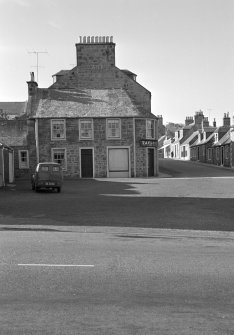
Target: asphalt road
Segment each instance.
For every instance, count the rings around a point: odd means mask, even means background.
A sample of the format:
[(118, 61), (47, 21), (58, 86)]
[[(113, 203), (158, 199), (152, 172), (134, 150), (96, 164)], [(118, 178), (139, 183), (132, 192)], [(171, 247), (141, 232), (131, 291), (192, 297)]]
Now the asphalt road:
[(234, 233), (206, 232), (124, 228), (74, 227), (70, 230), (63, 228), (56, 230), (49, 226), (50, 231), (37, 227), (37, 230), (2, 231), (0, 237), (1, 254), (0, 275), (1, 279), (0, 292), (0, 335), (13, 334), (119, 334), (166, 334), (195, 335), (233, 334), (234, 330), (233, 308), (234, 304), (234, 269), (233, 265)]
[(59, 334), (120, 334), (215, 335), (234, 335), (234, 263), (233, 259), (234, 245), (233, 219), (234, 215), (234, 176), (231, 170), (169, 160), (160, 162), (160, 178), (126, 179), (113, 180), (109, 179), (66, 181), (61, 194), (46, 192), (33, 193), (27, 181), (18, 181), (15, 186), (8, 187), (0, 192), (0, 335)]

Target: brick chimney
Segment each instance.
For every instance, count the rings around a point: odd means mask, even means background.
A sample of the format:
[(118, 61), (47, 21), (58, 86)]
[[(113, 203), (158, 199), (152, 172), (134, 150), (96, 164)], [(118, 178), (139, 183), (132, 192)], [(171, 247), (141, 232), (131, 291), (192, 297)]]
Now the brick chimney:
[(195, 122), (195, 126), (196, 125), (198, 129), (202, 129), (203, 127), (203, 122), (204, 116), (202, 111), (201, 110), (196, 112), (194, 118)]
[(214, 117), (213, 126), (214, 127), (216, 127), (216, 119)]
[(189, 126), (188, 125), (193, 123), (194, 121), (193, 117), (189, 116), (187, 116), (185, 120), (185, 126)]
[(80, 42), (76, 44), (77, 58), (77, 66), (80, 67), (84, 66), (93, 68), (95, 71), (95, 68), (99, 69), (105, 67), (115, 66), (115, 43), (113, 43), (113, 36), (83, 36), (85, 37), (80, 36)]
[(209, 127), (209, 122), (208, 117), (204, 117), (203, 122), (203, 126), (205, 127)]
[(34, 72), (30, 72), (30, 74), (31, 80), (29, 81), (27, 81), (28, 87), (28, 96), (31, 96), (35, 94), (38, 86), (37, 82), (35, 80), (34, 76)]
[(229, 127), (231, 123), (230, 116), (229, 115), (229, 111), (228, 113), (224, 113), (223, 121), (223, 125), (225, 128), (225, 126)]

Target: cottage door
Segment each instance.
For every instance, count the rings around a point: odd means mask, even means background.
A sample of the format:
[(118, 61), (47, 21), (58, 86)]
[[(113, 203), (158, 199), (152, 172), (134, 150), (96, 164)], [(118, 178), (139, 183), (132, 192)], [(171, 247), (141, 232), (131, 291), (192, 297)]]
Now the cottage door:
[(221, 150), (221, 165), (224, 165), (224, 148), (222, 145)]
[(84, 178), (93, 178), (93, 153), (92, 149), (81, 149), (81, 177)]
[(148, 177), (154, 176), (154, 149), (150, 148), (148, 148)]

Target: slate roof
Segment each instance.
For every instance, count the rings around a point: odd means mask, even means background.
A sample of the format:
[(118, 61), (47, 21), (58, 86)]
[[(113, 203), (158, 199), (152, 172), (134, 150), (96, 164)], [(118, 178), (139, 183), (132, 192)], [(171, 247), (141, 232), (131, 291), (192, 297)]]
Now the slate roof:
[(190, 144), (190, 142), (195, 141), (195, 137), (198, 136), (199, 132), (200, 131), (196, 131), (190, 135), (184, 142), (181, 142), (181, 146), (182, 145)]
[(56, 73), (53, 75), (52, 74), (52, 78), (54, 76), (62, 76), (68, 74), (70, 70), (60, 70), (60, 71)]
[(26, 111), (26, 107), (27, 103), (26, 101), (24, 102), (0, 102), (0, 109), (2, 109), (4, 114), (5, 112), (8, 118), (10, 119), (24, 115)]
[(193, 129), (193, 127), (195, 124), (195, 122), (192, 123), (183, 127), (183, 129), (188, 130), (190, 130), (192, 127)]
[(34, 111), (34, 114), (30, 117), (43, 118), (64, 118), (85, 117), (89, 118), (102, 117), (145, 117), (156, 118), (156, 116), (149, 112), (147, 113), (143, 112), (133, 102), (125, 90), (121, 89), (96, 89), (64, 90), (48, 89), (44, 90)]
[(218, 142), (214, 143), (213, 147), (214, 146), (219, 146), (221, 145), (230, 143), (232, 141), (228, 141), (230, 140), (230, 132), (228, 131)]

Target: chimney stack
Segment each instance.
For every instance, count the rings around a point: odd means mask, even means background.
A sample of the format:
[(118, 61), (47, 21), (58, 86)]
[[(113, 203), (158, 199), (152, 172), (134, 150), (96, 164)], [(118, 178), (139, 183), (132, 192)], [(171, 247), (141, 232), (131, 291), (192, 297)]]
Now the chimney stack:
[(185, 126), (187, 126), (193, 123), (194, 121), (193, 117), (189, 116), (187, 116), (185, 120)]
[(34, 72), (30, 72), (30, 81), (27, 82), (28, 86), (28, 96), (31, 96), (35, 94), (38, 86), (37, 82), (35, 81)]
[(230, 127), (231, 120), (230, 119), (229, 112), (225, 113), (224, 112), (223, 122), (223, 126), (226, 127)]
[(216, 119), (214, 117), (213, 126), (214, 127), (216, 127)]
[(204, 127), (209, 127), (209, 122), (208, 117), (204, 117), (203, 124)]
[(103, 68), (113, 66), (115, 66), (115, 45), (113, 42), (113, 36), (80, 36), (80, 41), (76, 44), (77, 58), (77, 67), (89, 67), (94, 69), (97, 68)]

